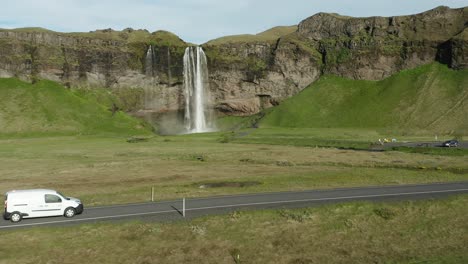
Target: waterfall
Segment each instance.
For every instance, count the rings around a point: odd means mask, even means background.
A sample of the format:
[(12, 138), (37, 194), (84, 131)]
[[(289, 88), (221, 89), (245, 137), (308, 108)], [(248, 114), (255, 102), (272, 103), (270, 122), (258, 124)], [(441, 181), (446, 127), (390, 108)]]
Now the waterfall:
[(153, 50), (151, 45), (150, 45), (147, 51), (145, 61), (145, 74), (148, 76), (154, 76), (153, 65), (154, 65)]
[(207, 103), (209, 102), (208, 81), (208, 73), (207, 62), (205, 54), (201, 47), (187, 47), (183, 58), (184, 68), (185, 104), (185, 128), (188, 133), (198, 133), (211, 131), (215, 130), (210, 121), (210, 112), (207, 108)]
[[(147, 52), (146, 52), (144, 68), (146, 77), (148, 78), (148, 84), (152, 84), (154, 80), (153, 78), (154, 76), (154, 54), (153, 50), (152, 45), (149, 45)], [(153, 85), (145, 85), (144, 87), (143, 85), (144, 95), (143, 93), (144, 101), (144, 108), (147, 109), (151, 109), (155, 107), (155, 93)]]

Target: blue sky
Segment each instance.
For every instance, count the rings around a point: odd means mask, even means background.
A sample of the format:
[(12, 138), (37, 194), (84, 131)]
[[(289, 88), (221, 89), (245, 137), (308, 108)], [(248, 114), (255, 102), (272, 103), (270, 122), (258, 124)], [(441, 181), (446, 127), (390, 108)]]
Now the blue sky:
[(42, 27), (61, 32), (85, 32), (97, 29), (110, 28), (120, 30), (129, 27), (136, 29), (144, 28), (152, 32), (161, 29), (170, 31), (178, 35), (186, 41), (200, 44), (212, 39), (223, 36), (237, 34), (254, 34), (278, 25), (293, 25), (318, 12), (330, 12), (359, 17), (404, 15), (418, 13), (443, 4), (454, 8), (468, 6), (468, 0), (393, 0), (389, 1), (379, 0), (207, 0), (61, 0), (0, 0), (2, 8), (0, 15), (0, 28), (35, 27)]

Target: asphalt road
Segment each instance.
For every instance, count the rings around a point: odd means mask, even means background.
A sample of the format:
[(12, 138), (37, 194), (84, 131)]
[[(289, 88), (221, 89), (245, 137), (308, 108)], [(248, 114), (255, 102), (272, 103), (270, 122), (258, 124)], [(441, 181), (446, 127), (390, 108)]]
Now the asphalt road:
[[(285, 192), (239, 195), (187, 199), (185, 203), (185, 218), (192, 218), (205, 215), (226, 213), (237, 210), (251, 210), (275, 208), (297, 208), (314, 206), (327, 203), (336, 203), (359, 200), (372, 201), (406, 200), (440, 198), (456, 194), (468, 194), (468, 182), (457, 182), (455, 183), (446, 183), (415, 185), (407, 185), (372, 187), (335, 189), (327, 190), (315, 190), (296, 192)], [(139, 219), (145, 221), (169, 221), (185, 219), (182, 215), (183, 206), (182, 199), (173, 201), (96, 207), (85, 208), (84, 213), (69, 219), (62, 217), (24, 219), (19, 224), (4, 220), (0, 220), (0, 230), (40, 226), (56, 226), (105, 221), (115, 221)]]
[[(385, 143), (384, 146), (386, 148), (403, 146), (410, 147), (445, 147), (443, 146), (442, 145), (443, 141), (433, 141), (431, 142), (398, 142), (392, 143), (394, 142)], [(468, 149), (468, 141), (460, 141), (458, 147), (456, 148)]]

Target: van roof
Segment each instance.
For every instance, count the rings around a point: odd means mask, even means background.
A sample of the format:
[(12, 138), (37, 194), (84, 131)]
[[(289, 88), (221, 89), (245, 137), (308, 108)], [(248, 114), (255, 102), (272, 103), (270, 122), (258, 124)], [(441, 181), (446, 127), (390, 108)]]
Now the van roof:
[(56, 193), (57, 191), (49, 189), (28, 189), (26, 190), (13, 190), (6, 192), (6, 195), (9, 195), (14, 193), (16, 194), (20, 194), (29, 193), (27, 194), (36, 193), (42, 193), (46, 192), (51, 193), (49, 192)]

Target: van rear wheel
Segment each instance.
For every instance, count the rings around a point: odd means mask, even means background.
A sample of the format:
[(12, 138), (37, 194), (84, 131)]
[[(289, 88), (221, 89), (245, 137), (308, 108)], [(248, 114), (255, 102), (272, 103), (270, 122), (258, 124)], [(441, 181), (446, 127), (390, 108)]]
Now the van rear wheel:
[(75, 216), (76, 212), (74, 208), (71, 207), (67, 208), (64, 212), (64, 216), (68, 218), (71, 218)]
[(10, 216), (10, 221), (14, 223), (20, 222), (22, 219), (22, 215), (18, 212), (13, 212)]

